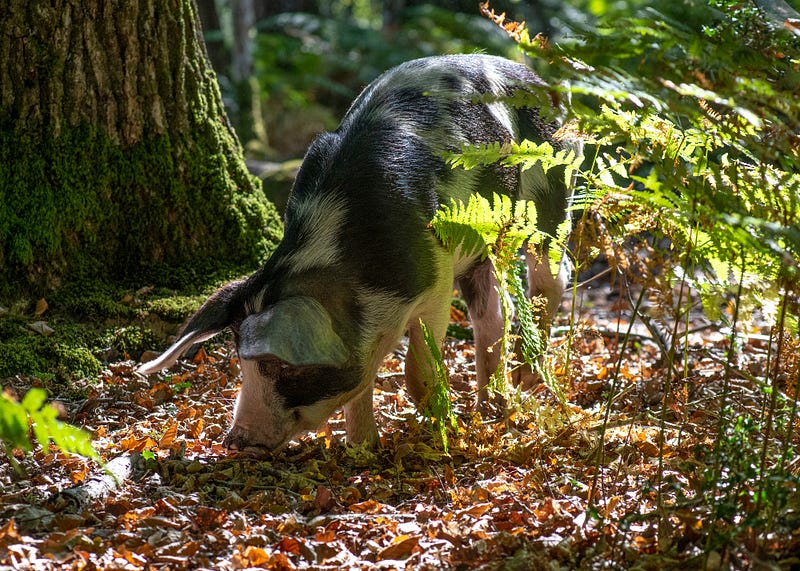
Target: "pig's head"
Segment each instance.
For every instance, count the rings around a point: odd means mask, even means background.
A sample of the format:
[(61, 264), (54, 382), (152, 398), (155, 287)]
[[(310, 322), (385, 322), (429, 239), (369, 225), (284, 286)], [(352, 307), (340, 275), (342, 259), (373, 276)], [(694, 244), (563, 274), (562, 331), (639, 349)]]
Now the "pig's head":
[(217, 292), (198, 310), (174, 344), (157, 359), (140, 366), (139, 372), (148, 374), (169, 366), (188, 348), (209, 338), (228, 327), (233, 331), (242, 371), (242, 388), (234, 409), (234, 422), (225, 440), (227, 448), (255, 454), (279, 448), (297, 434), (317, 427), (360, 390), (361, 370), (354, 363), (350, 350), (336, 331), (330, 314), (318, 300), (305, 296), (288, 297), (266, 307), (263, 311), (248, 314), (244, 282), (234, 282)]

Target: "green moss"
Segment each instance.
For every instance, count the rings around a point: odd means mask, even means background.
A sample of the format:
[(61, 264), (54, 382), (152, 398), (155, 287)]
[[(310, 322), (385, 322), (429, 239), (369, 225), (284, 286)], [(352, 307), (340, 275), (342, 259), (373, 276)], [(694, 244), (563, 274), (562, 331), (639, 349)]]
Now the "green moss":
[(55, 371), (58, 377), (65, 379), (90, 379), (98, 376), (101, 372), (103, 367), (100, 361), (88, 347), (78, 346), (74, 346), (70, 344), (59, 344), (53, 345), (53, 355), (55, 359)]
[(82, 280), (54, 290), (49, 296), (51, 306), (56, 310), (65, 313), (74, 318), (85, 320), (100, 321), (110, 319), (134, 319), (137, 315), (137, 310), (132, 306), (123, 302), (126, 292), (120, 287), (107, 284)]
[[(3, 317), (0, 317), (0, 342), (6, 342), (14, 338), (27, 333), (26, 332), (25, 323), (14, 316), (7, 316)], [(0, 360), (0, 367), (2, 363)]]
[(54, 332), (48, 336), (44, 336), (31, 330), (29, 325), (39, 319), (31, 315), (10, 314), (0, 318), (0, 379), (8, 378), (16, 375), (32, 376), (48, 380), (54, 392), (70, 391), (73, 386), (85, 386), (87, 380), (93, 380), (102, 372), (103, 364), (94, 352), (98, 346), (99, 332), (94, 324), (81, 323), (72, 319), (65, 319), (63, 313), (50, 316), (47, 322)]
[(44, 337), (33, 332), (20, 334), (0, 344), (0, 378), (6, 378), (18, 375), (34, 376), (42, 378), (51, 378), (67, 388), (75, 381), (96, 377), (102, 370), (102, 364), (87, 346), (85, 338), (71, 339), (68, 332), (60, 333), (56, 332), (52, 337)]
[(103, 350), (112, 349), (131, 358), (138, 357), (143, 351), (157, 347), (161, 344), (160, 341), (153, 331), (145, 327), (139, 326), (125, 326), (108, 330), (104, 334), (100, 336), (97, 343), (99, 348), (103, 348)]
[(259, 180), (248, 174), (231, 133), (218, 122), (204, 121), (183, 137), (157, 136), (126, 148), (87, 125), (64, 130), (60, 137), (37, 140), (14, 131), (14, 125), (0, 119), (0, 220), (0, 281), (46, 288), (65, 282), (100, 278), (112, 282), (130, 281), (152, 276), (162, 267), (164, 274), (198, 266), (205, 270), (221, 266), (252, 270), (276, 246), (282, 232), (275, 208), (265, 199)]
[(49, 365), (48, 360), (41, 349), (41, 340), (31, 336), (20, 336), (0, 343), (0, 378), (8, 378), (18, 374), (27, 375), (36, 375), (47, 372)]
[(207, 298), (207, 295), (189, 296), (183, 296), (177, 295), (170, 297), (166, 297), (149, 301), (145, 305), (146, 309), (164, 319), (175, 322), (180, 322), (197, 310)]
[[(81, 395), (94, 383), (107, 362), (125, 359), (139, 359), (144, 350), (157, 350), (166, 346), (168, 336), (176, 333), (179, 324), (195, 311), (216, 288), (241, 275), (224, 273), (220, 275), (198, 275), (197, 281), (190, 281), (182, 293), (162, 287), (136, 291), (117, 285), (90, 282), (72, 283), (51, 292), (47, 297), (49, 308), (40, 318), (35, 316), (32, 302), (15, 304), (12, 310), (0, 317), (0, 380), (18, 375), (36, 377), (53, 395), (68, 396)], [(29, 324), (43, 319), (55, 331), (51, 336), (43, 336), (31, 330)]]

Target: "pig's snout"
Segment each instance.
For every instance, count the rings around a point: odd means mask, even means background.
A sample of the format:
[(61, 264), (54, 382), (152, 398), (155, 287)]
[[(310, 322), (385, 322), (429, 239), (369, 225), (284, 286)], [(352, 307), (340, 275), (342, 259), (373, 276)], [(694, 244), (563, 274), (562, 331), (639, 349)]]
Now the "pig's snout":
[(247, 430), (239, 426), (233, 426), (229, 431), (223, 442), (223, 446), (232, 451), (238, 452), (257, 457), (262, 457), (281, 447), (284, 442), (277, 442), (273, 443), (263, 442), (256, 438)]

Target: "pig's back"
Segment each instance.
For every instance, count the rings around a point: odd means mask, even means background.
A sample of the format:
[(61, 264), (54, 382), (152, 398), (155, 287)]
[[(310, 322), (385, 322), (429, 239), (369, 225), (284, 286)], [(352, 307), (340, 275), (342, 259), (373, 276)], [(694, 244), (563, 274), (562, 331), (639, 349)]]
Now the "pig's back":
[(458, 197), (466, 201), (472, 192), (517, 194), (520, 182), (519, 170), (493, 166), (470, 170), (452, 169), (444, 160), (444, 153), (461, 150), (464, 145), (517, 140), (521, 132), (541, 130), (520, 125), (521, 113), (499, 101), (479, 101), (481, 95), (507, 96), (529, 84), (542, 81), (524, 66), (495, 56), (466, 55), (425, 58), (408, 62), (383, 74), (366, 88), (353, 103), (336, 132), (321, 135), (310, 148), (298, 175), (287, 210), (286, 234), (292, 244), (313, 241), (315, 247), (309, 247), (309, 269), (318, 258), (364, 290), (387, 291), (402, 299), (416, 298), (437, 280), (436, 246), (427, 225), (440, 205)]

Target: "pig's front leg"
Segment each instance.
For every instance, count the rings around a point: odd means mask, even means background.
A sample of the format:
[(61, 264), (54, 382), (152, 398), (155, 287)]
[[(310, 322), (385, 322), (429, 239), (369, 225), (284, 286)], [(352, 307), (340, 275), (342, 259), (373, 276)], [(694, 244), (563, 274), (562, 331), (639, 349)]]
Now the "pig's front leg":
[(425, 408), (430, 396), (436, 375), (435, 362), (424, 336), (420, 322), (424, 323), (437, 346), (441, 348), (446, 334), (449, 321), (453, 279), (452, 266), (439, 266), (439, 278), (436, 285), (421, 304), (417, 307), (408, 323), (409, 346), (405, 361), (405, 370), (406, 386), (410, 396), (419, 408)]
[(344, 406), (345, 422), (347, 440), (352, 444), (365, 444), (372, 447), (378, 444), (379, 436), (373, 412), (373, 389), (374, 381), (370, 380), (366, 388)]

